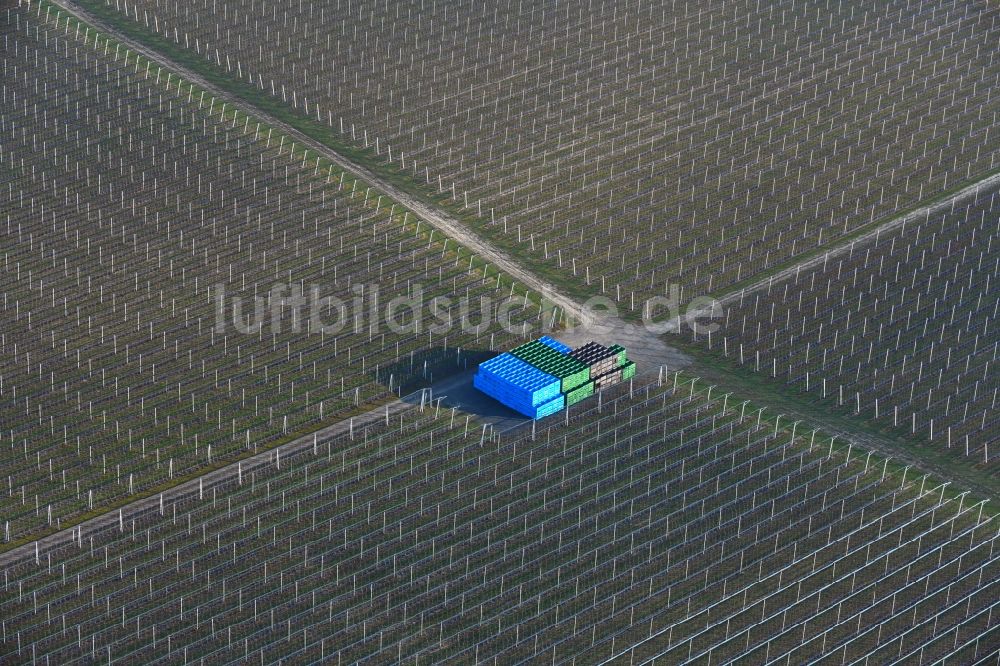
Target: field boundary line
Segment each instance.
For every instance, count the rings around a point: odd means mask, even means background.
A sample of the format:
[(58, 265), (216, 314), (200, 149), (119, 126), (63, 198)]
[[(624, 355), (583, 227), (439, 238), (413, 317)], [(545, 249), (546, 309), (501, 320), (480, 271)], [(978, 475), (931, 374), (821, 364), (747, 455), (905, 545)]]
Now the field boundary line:
[(339, 421), (286, 443), (237, 460), (168, 488), (136, 499), (98, 515), (0, 553), (0, 566), (9, 567), (43, 557), (46, 553), (120, 527), (121, 522), (130, 522), (159, 511), (160, 502), (173, 503), (211, 490), (255, 469), (274, 463), (284, 457), (293, 457), (338, 436), (351, 433), (355, 427), (362, 428), (375, 424), (409, 410), (420, 408), (407, 400), (427, 389), (418, 390), (357, 415)]
[(1000, 187), (1000, 171), (986, 176), (941, 199), (930, 202), (910, 211), (891, 218), (869, 230), (838, 242), (824, 251), (818, 250), (806, 258), (738, 289), (732, 290), (713, 300), (712, 304), (690, 312), (682, 318), (679, 317), (669, 324), (668, 333), (675, 333), (683, 326), (694, 323), (697, 319), (719, 313), (717, 308), (726, 306), (746, 296), (769, 288), (774, 284), (795, 276), (802, 271), (811, 269), (861, 246), (878, 241), (881, 235), (921, 218), (927, 218), (947, 208), (955, 208), (958, 203), (967, 199), (977, 197), (982, 191)]

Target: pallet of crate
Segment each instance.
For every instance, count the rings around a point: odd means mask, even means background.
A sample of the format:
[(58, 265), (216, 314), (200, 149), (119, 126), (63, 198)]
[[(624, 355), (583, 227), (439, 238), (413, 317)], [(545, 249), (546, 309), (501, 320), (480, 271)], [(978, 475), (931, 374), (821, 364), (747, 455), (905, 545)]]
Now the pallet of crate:
[(583, 346), (570, 352), (570, 356), (587, 365), (590, 372), (589, 378), (593, 385), (594, 391), (622, 382), (634, 376), (635, 372), (635, 363), (628, 360), (625, 349), (619, 345), (605, 346), (595, 342), (589, 342)]
[(510, 353), (504, 353), (481, 364), (473, 381), (475, 387), (518, 412), (535, 419), (554, 413), (563, 408), (565, 399), (560, 389), (562, 384), (559, 379), (540, 370)]
[(473, 382), (475, 387), (516, 411), (534, 419), (542, 418), (590, 397), (599, 389), (616, 384), (635, 375), (635, 364), (628, 360), (624, 348), (619, 345), (608, 347), (592, 342), (574, 350), (547, 335), (537, 340), (530, 341), (481, 364)]

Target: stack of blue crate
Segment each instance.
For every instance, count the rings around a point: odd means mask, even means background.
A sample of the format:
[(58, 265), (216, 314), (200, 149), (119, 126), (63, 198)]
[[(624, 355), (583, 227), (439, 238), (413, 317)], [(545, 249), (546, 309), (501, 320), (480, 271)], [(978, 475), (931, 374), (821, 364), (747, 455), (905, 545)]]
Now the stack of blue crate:
[(534, 419), (541, 418), (561, 410), (565, 403), (565, 397), (561, 392), (561, 381), (556, 377), (542, 371), (507, 352), (480, 364), (473, 386), (522, 414)]
[(548, 336), (539, 337), (539, 341), (551, 348), (564, 354), (569, 354), (572, 350), (570, 347)]

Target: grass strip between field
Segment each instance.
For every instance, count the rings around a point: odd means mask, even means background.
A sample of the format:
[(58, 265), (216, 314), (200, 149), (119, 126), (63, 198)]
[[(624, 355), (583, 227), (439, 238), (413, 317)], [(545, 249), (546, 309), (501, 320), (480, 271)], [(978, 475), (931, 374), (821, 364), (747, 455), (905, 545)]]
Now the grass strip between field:
[[(867, 469), (883, 470), (885, 475), (901, 483), (917, 481), (926, 474), (926, 488), (933, 488), (945, 482), (941, 475), (917, 469), (896, 459), (864, 446), (848, 443), (842, 437), (829, 434), (820, 428), (812, 428), (800, 421), (780, 413), (781, 405), (817, 411), (826, 407), (805, 401), (799, 396), (782, 393), (753, 373), (734, 382), (738, 393), (726, 390), (696, 373), (711, 368), (700, 354), (699, 362), (691, 369), (669, 372), (663, 381), (681, 388), (690, 384), (691, 395), (712, 395), (715, 401), (728, 393), (727, 408), (744, 410), (747, 416), (759, 413), (759, 424), (765, 424), (775, 436), (783, 435), (791, 440), (793, 436), (799, 440), (798, 445), (818, 448), (840, 453), (852, 460), (868, 458)], [(976, 495), (976, 499), (966, 498), (966, 504), (992, 499), (984, 494), (992, 487), (995, 495), (1000, 488), (1000, 482), (991, 475), (937, 451), (932, 447), (896, 437), (901, 447), (923, 458), (930, 459), (956, 473), (956, 477), (976, 482), (979, 493), (947, 484), (941, 491), (944, 497), (958, 499), (962, 494)], [(995, 517), (1000, 515), (998, 508), (985, 504), (983, 514)], [(729, 380), (735, 374), (731, 368), (725, 367), (726, 376)], [(858, 422), (850, 419), (849, 425), (858, 431)], [(755, 400), (744, 400), (740, 395), (753, 395)]]
[(921, 209), (933, 207), (946, 201), (964, 190), (984, 181), (1000, 176), (1000, 168), (972, 180), (961, 180), (952, 186), (936, 195), (925, 199), (890, 216), (880, 218), (858, 227), (828, 243), (801, 253), (784, 261), (779, 262), (767, 269), (739, 281), (726, 287), (724, 292), (711, 293), (708, 297), (720, 301), (728, 297), (738, 296), (742, 291), (799, 265), (833, 252), (838, 249), (848, 247), (861, 238), (884, 226), (889, 226), (913, 215)]
[[(669, 343), (683, 350), (695, 359), (695, 363), (687, 372), (701, 376), (703, 380), (718, 383), (717, 390), (731, 391), (743, 396), (754, 396), (755, 401), (767, 407), (764, 418), (772, 418), (783, 412), (803, 416), (820, 425), (827, 421), (843, 430), (882, 441), (910, 457), (926, 464), (937, 477), (946, 475), (982, 495), (1000, 496), (1000, 481), (994, 473), (980, 464), (961, 458), (929, 442), (912, 436), (901, 429), (873, 422), (863, 414), (854, 414), (825, 402), (812, 395), (797, 390), (767, 376), (756, 372), (677, 336), (669, 336)], [(889, 462), (889, 468), (900, 471), (906, 466), (894, 460)], [(884, 457), (881, 452), (875, 451), (874, 456)], [(794, 418), (787, 417), (791, 423)]]
[(393, 402), (397, 398), (387, 397), (383, 399), (371, 401), (327, 421), (306, 429), (290, 432), (272, 439), (259, 446), (255, 445), (252, 449), (242, 451), (237, 455), (221, 456), (211, 463), (200, 465), (196, 468), (184, 473), (175, 475), (172, 479), (146, 488), (141, 487), (132, 494), (122, 496), (98, 506), (91, 510), (62, 519), (56, 524), (4, 543), (0, 543), (0, 554), (12, 550), (56, 533), (76, 527), (88, 521), (139, 501), (151, 498), (159, 494), (218, 470), (268, 451), (277, 449), (334, 423), (341, 422), (366, 413)]

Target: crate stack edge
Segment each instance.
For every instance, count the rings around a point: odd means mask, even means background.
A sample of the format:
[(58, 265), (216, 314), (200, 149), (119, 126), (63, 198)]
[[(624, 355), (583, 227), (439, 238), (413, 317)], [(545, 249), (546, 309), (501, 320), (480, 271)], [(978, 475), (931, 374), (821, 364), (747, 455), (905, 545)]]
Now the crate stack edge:
[(533, 419), (539, 419), (578, 403), (602, 389), (632, 378), (635, 374), (635, 364), (627, 358), (625, 348), (618, 344), (608, 347), (592, 341), (574, 350), (549, 336), (543, 337), (523, 344), (481, 364), (473, 382), (476, 388), (518, 412)]

